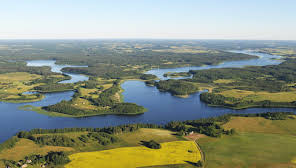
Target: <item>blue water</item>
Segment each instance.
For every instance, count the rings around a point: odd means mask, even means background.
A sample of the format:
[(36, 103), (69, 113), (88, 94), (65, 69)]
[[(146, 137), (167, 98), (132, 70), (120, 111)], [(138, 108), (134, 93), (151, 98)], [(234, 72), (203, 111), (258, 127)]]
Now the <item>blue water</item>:
[[(159, 92), (155, 87), (146, 86), (144, 82), (140, 81), (126, 81), (121, 85), (124, 90), (123, 94), (125, 102), (132, 102), (143, 106), (148, 109), (148, 112), (135, 116), (109, 115), (78, 118), (52, 117), (36, 113), (37, 112), (19, 110), (18, 107), (25, 105), (44, 106), (58, 103), (62, 100), (70, 100), (74, 92), (71, 91), (58, 93), (51, 93), (45, 94), (45, 98), (41, 101), (30, 103), (10, 103), (0, 102), (0, 143), (12, 136), (17, 132), (21, 130), (29, 130), (35, 128), (54, 128), (77, 127), (96, 127), (113, 126), (123, 124), (146, 122), (159, 124), (163, 124), (173, 120), (185, 120), (203, 118), (217, 116), (229, 113), (259, 113), (266, 112), (287, 111), (292, 112), (296, 110), (292, 108), (253, 108), (241, 110), (235, 110), (218, 107), (208, 107), (205, 103), (201, 102), (199, 97), (200, 93), (193, 94), (186, 98), (180, 98), (172, 96), (168, 93)], [(223, 63), (218, 65), (197, 67), (191, 67), (167, 69), (157, 69), (149, 71), (147, 73), (156, 75), (163, 80), (163, 74), (167, 72), (186, 72), (192, 69), (196, 70), (203, 69), (230, 67), (240, 67), (252, 65), (260, 66), (265, 65), (275, 65), (283, 62), (275, 59), (281, 58), (279, 56), (275, 56), (259, 53), (249, 53), (251, 54), (261, 56), (257, 59), (240, 61), (232, 61)], [(44, 65), (52, 67), (52, 71), (60, 73), (61, 67), (67, 67), (67, 65), (56, 65), (54, 61), (43, 60), (41, 61), (29, 61), (27, 65), (34, 66), (40, 66)], [(66, 82), (76, 82), (89, 79), (87, 77), (82, 75), (68, 74), (69, 75), (75, 75), (75, 79), (71, 79), (71, 81), (63, 81)]]
[[(51, 67), (51, 71), (53, 72), (62, 73), (62, 68), (67, 67), (86, 67), (88, 66), (83, 66), (65, 65), (58, 65), (54, 63), (57, 61), (53, 60), (33, 60), (31, 61), (27, 61), (27, 66), (33, 66), (38, 67), (43, 66), (47, 66)], [(58, 83), (75, 83), (80, 81), (84, 81), (88, 80), (88, 77), (84, 75), (69, 73), (63, 73), (72, 77), (71, 78), (70, 80), (65, 80)]]

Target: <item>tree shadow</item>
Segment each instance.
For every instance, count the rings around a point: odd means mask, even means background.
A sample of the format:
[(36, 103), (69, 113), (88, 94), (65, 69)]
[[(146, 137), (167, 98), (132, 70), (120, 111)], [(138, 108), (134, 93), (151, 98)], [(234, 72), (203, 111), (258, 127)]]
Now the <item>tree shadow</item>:
[(198, 167), (197, 164), (197, 163), (189, 161), (183, 161), (185, 162), (192, 165), (193, 166)]
[(139, 144), (149, 148), (149, 141), (140, 141), (140, 143)]

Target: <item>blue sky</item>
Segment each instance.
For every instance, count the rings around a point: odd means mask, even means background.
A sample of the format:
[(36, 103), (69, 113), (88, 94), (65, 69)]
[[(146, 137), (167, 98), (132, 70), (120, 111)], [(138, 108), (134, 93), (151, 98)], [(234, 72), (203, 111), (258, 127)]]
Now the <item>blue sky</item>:
[(287, 40), (296, 40), (296, 0), (0, 0), (0, 39), (40, 39), (44, 38), (49, 39), (86, 38), (145, 38), (168, 39), (232, 39)]

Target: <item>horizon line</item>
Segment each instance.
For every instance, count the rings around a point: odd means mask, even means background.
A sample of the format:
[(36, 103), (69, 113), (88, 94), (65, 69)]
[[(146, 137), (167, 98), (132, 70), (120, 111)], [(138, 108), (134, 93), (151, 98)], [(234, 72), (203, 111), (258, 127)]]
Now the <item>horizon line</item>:
[(202, 38), (200, 39), (196, 38), (5, 38), (1, 39), (0, 37), (0, 41), (9, 40), (165, 40), (169, 41), (180, 40), (207, 40), (220, 41), (218, 40), (225, 41), (296, 41), (296, 39), (290, 40), (292, 39), (284, 39), (286, 40), (280, 39), (238, 39), (225, 39), (219, 38), (215, 39), (211, 38), (210, 39)]

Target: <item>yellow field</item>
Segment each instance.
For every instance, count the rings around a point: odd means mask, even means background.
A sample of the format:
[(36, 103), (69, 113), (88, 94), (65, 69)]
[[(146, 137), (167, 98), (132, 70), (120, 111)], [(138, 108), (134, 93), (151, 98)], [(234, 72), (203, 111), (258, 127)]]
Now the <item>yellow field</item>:
[(243, 90), (231, 89), (232, 90), (227, 90), (220, 93), (218, 93), (226, 97), (244, 98), (242, 99), (246, 100), (261, 101), (265, 100), (269, 100), (275, 102), (291, 102), (296, 101), (296, 93), (295, 91), (287, 92), (281, 92), (273, 93), (265, 92), (261, 92), (247, 91)]
[(219, 80), (215, 80), (214, 83), (220, 84), (224, 84), (233, 83), (234, 81), (235, 80), (227, 79), (217, 79)]
[[(148, 166), (160, 165), (179, 164), (183, 164), (187, 162), (196, 162), (201, 159), (200, 153), (194, 141), (175, 141), (173, 142), (161, 143), (162, 149), (151, 149), (143, 146), (137, 147), (130, 147), (120, 148), (102, 151), (94, 152), (77, 153), (77, 154), (70, 155), (71, 162), (64, 167), (69, 168), (124, 168), (132, 168)], [(193, 152), (189, 152), (190, 149)]]

